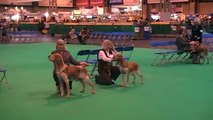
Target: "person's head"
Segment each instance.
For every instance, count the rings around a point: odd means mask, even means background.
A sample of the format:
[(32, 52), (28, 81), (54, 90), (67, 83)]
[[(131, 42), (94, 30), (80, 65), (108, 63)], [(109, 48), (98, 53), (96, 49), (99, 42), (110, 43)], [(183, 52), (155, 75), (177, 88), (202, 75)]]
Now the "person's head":
[(102, 48), (105, 50), (114, 50), (114, 46), (112, 42), (109, 40), (104, 40), (102, 44)]
[(87, 26), (83, 26), (83, 30), (87, 30)]
[(184, 28), (180, 28), (178, 32), (179, 35), (188, 35), (188, 30)]
[(65, 40), (60, 39), (56, 41), (56, 50), (63, 51), (61, 50), (66, 50), (66, 45), (64, 41)]
[(184, 29), (182, 28), (181, 27), (178, 31), (178, 33), (179, 35), (183, 34)]
[(183, 33), (181, 34), (185, 35), (188, 35), (189, 34), (187, 29), (183, 29)]
[(199, 18), (199, 14), (194, 20), (194, 24), (196, 25), (200, 25), (201, 23), (201, 19)]

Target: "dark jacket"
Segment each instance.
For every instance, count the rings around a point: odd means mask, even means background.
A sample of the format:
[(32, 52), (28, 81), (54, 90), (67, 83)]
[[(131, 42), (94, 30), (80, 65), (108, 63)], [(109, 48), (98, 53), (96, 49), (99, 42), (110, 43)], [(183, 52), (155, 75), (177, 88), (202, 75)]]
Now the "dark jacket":
[(195, 41), (200, 41), (198, 42), (202, 43), (202, 37), (203, 29), (201, 25), (196, 25), (192, 26), (192, 40)]
[(187, 40), (187, 37), (182, 35), (178, 35), (180, 36), (177, 36), (176, 41), (177, 50), (181, 51), (185, 51), (189, 50), (190, 47), (189, 42), (190, 42), (188, 38)]

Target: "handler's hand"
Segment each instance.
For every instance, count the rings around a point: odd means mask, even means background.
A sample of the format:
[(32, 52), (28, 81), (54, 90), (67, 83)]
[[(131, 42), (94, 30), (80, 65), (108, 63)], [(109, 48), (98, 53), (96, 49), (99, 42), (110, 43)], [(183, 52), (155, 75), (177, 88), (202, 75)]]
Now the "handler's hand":
[(87, 66), (91, 65), (90, 64), (86, 62), (80, 62), (80, 65)]

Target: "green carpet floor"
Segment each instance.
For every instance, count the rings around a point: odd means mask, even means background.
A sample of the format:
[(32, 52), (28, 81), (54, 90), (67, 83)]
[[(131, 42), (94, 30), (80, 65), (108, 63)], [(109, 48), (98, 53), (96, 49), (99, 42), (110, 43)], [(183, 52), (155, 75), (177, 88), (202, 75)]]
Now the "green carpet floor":
[[(85, 95), (80, 93), (81, 87), (80, 82), (74, 82), (72, 91), (73, 95), (69, 98), (61, 98), (59, 95), (55, 94), (55, 87), (52, 75), (53, 64), (49, 61), (47, 57), (55, 47), (55, 43), (41, 43), (37, 44), (20, 44), (0, 45), (0, 65), (8, 69), (7, 74), (9, 83), (0, 85), (0, 120), (7, 120), (72, 120), (213, 120), (213, 77), (212, 79), (213, 64), (211, 60), (209, 65), (205, 64), (201, 65), (187, 64), (174, 64), (157, 67), (149, 66), (156, 55), (153, 54), (155, 50), (151, 49), (135, 48), (131, 61), (136, 61), (139, 63), (144, 76), (145, 84), (143, 85), (139, 84), (139, 80), (134, 84), (130, 84), (129, 88), (123, 88), (119, 87), (120, 77), (115, 86), (104, 86), (96, 85), (96, 94), (90, 94), (88, 85)], [(100, 48), (100, 46), (91, 46), (87, 45), (83, 46), (77, 45), (68, 45), (67, 48), (75, 56), (78, 50), (85, 49), (91, 49)]]

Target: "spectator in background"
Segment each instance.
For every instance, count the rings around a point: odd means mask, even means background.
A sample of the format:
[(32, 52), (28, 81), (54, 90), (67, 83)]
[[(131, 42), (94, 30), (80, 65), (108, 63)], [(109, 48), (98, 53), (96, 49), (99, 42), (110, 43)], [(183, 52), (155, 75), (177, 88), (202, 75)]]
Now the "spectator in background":
[(81, 44), (86, 44), (86, 39), (88, 38), (89, 32), (88, 28), (85, 26), (81, 29), (81, 30), (78, 36), (79, 42)]
[(67, 44), (70, 44), (72, 40), (73, 42), (77, 37), (75, 28), (72, 26), (70, 28), (69, 36), (68, 34), (67, 40)]
[(45, 25), (43, 21), (39, 21), (38, 25), (38, 29), (42, 34), (42, 30), (44, 30)]

